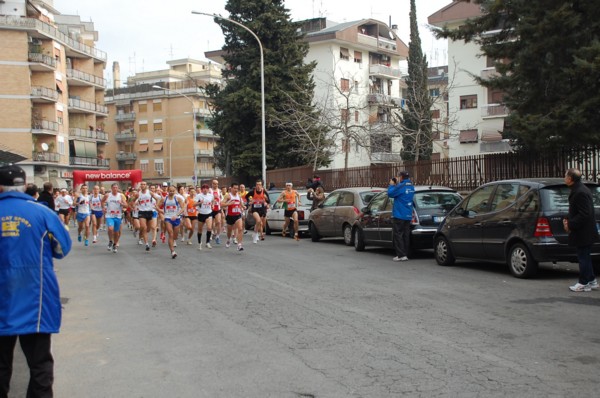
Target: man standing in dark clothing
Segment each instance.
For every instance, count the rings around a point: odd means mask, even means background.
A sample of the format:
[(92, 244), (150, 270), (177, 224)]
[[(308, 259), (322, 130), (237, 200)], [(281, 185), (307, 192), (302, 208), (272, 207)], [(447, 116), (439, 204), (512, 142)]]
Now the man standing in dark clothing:
[(410, 243), (410, 227), (413, 214), (413, 207), (414, 187), (410, 179), (410, 174), (406, 171), (402, 171), (399, 178), (395, 177), (390, 180), (390, 184), (388, 188), (388, 197), (394, 199), (392, 216), (393, 236), (393, 244), (396, 254), (392, 261), (407, 261)]
[(43, 192), (41, 192), (38, 198), (38, 202), (42, 203), (49, 207), (52, 211), (55, 211), (55, 206), (53, 194), (53, 187), (52, 183), (48, 182), (45, 182), (43, 186)]
[(571, 190), (569, 197), (569, 208), (568, 217), (563, 220), (563, 225), (568, 234), (569, 245), (576, 247), (580, 270), (579, 281), (574, 285), (569, 287), (570, 290), (576, 292), (587, 292), (598, 288), (598, 283), (595, 277), (593, 267), (591, 255), (592, 244), (598, 240), (598, 234), (593, 199), (591, 191), (581, 182), (581, 172), (577, 169), (570, 169), (566, 172), (565, 179), (565, 183)]

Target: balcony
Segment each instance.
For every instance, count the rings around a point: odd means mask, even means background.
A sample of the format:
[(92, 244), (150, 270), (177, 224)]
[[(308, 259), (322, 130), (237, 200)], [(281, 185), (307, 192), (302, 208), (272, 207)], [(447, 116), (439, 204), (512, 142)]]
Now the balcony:
[(106, 85), (106, 81), (104, 78), (74, 69), (67, 69), (66, 72), (67, 80), (70, 86), (94, 86), (95, 88), (103, 90)]
[(202, 150), (196, 150), (196, 156), (199, 158), (213, 158), (214, 156), (214, 152), (211, 148), (210, 150), (204, 149), (200, 149)]
[(34, 37), (48, 37), (60, 42), (66, 46), (68, 56), (88, 56), (93, 58), (97, 61), (106, 63), (107, 55), (105, 52), (84, 44), (78, 41), (66, 34), (62, 32), (56, 27), (35, 18), (25, 18), (17, 16), (5, 16), (0, 16), (0, 28), (12, 30), (21, 30), (31, 32)]
[(79, 166), (93, 167), (98, 168), (96, 167), (108, 168), (110, 163), (109, 159), (90, 158), (84, 157), (70, 157), (70, 165)]
[(56, 103), (58, 100), (58, 91), (49, 88), (37, 86), (32, 86), (31, 91), (31, 98), (34, 103)]
[(28, 61), (30, 62), (29, 66), (32, 71), (43, 72), (50, 72), (56, 70), (56, 59), (50, 56), (39, 53), (28, 53)]
[(392, 163), (401, 162), (402, 160), (401, 155), (398, 153), (380, 152), (375, 152), (371, 153), (371, 162), (378, 163)]
[(60, 160), (60, 155), (59, 153), (49, 152), (38, 152), (34, 151), (33, 153), (32, 151), (32, 161), (37, 162), (45, 162), (58, 163)]
[(482, 118), (490, 118), (505, 117), (509, 114), (509, 110), (505, 105), (501, 104), (490, 104), (481, 106), (481, 114)]
[(138, 138), (137, 137), (136, 133), (132, 130), (130, 131), (124, 131), (117, 133), (116, 133), (114, 137), (117, 142), (123, 142), (134, 141)]
[(116, 159), (117, 161), (121, 161), (136, 160), (137, 158), (137, 153), (131, 152), (118, 152), (116, 155)]
[(115, 115), (115, 121), (118, 122), (131, 122), (135, 121), (136, 117), (135, 111), (130, 113), (119, 113)]
[(80, 138), (88, 140), (97, 141), (101, 141), (108, 142), (108, 134), (105, 132), (97, 129), (95, 130), (86, 129), (78, 128), (69, 128), (69, 136), (75, 138)]
[(374, 64), (369, 66), (369, 72), (370, 76), (374, 76), (379, 77), (391, 79), (399, 79), (402, 77), (402, 73), (400, 69), (391, 67), (384, 65), (378, 64)]
[(481, 70), (480, 75), (481, 78), (485, 80), (486, 80), (499, 76), (499, 73), (497, 72), (495, 67), (491, 67)]
[(208, 129), (197, 129), (196, 131), (197, 137), (208, 138), (218, 138), (218, 136), (216, 136), (212, 130)]
[(104, 116), (108, 116), (108, 108), (103, 105), (90, 102), (75, 98), (69, 98), (68, 103), (69, 108), (69, 112), (74, 113), (85, 113), (98, 114)]
[(401, 98), (378, 93), (377, 93), (367, 95), (367, 100), (370, 105), (383, 105), (393, 107), (399, 107), (403, 105)]
[(56, 122), (54, 122), (43, 120), (39, 121), (34, 121), (32, 124), (32, 134), (41, 135), (49, 135), (56, 136), (59, 131), (59, 124)]

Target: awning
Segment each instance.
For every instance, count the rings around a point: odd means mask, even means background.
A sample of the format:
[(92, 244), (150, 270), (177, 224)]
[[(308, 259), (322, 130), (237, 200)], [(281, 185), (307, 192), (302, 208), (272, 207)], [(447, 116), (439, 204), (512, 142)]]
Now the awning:
[(153, 151), (162, 151), (163, 149), (163, 143), (161, 142), (159, 143), (153, 143)]
[(348, 57), (349, 59), (350, 54), (348, 49), (346, 48), (341, 47), (340, 50), (340, 55), (344, 57)]
[(58, 80), (56, 80), (56, 86), (58, 91), (62, 93), (66, 92), (66, 91), (62, 82)]
[(148, 150), (148, 144), (146, 143), (144, 144), (140, 144), (139, 147), (138, 151), (141, 152), (147, 152)]
[(34, 183), (39, 189), (43, 188), (43, 186), (46, 181), (45, 179), (39, 176), (34, 176)]
[(459, 142), (462, 143), (474, 143), (478, 142), (478, 130), (474, 129), (475, 130), (461, 130), (459, 134)]
[(61, 189), (64, 188), (68, 188), (68, 185), (66, 180), (62, 178), (56, 177), (50, 178), (50, 180), (52, 184), (54, 189), (55, 188)]
[(362, 52), (358, 51), (354, 51), (354, 59), (355, 61), (359, 61), (362, 60)]
[(27, 159), (27, 157), (20, 154), (16, 152), (16, 151), (1, 144), (0, 145), (0, 165), (5, 164), (12, 163), (16, 163), (23, 160)]
[(482, 132), (481, 141), (484, 142), (497, 142), (502, 140), (503, 138), (501, 132), (497, 131), (492, 131), (488, 130)]

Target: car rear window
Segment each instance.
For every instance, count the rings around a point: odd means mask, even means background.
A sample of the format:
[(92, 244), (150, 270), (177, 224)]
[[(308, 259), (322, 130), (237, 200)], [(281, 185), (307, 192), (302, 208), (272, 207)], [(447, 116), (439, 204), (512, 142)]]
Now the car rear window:
[[(559, 186), (554, 186), (546, 187), (541, 190), (544, 205), (547, 210), (558, 210), (568, 212), (569, 204), (568, 198), (571, 191), (569, 187), (565, 185), (561, 185)], [(600, 186), (594, 185), (587, 185), (592, 192), (594, 207), (600, 209)]]
[(368, 205), (373, 197), (379, 193), (379, 192), (383, 192), (380, 190), (376, 190), (378, 191), (368, 191), (360, 192), (359, 195), (362, 201), (365, 205)]
[(445, 192), (441, 191), (437, 192), (433, 191), (426, 191), (424, 192), (416, 192), (414, 196), (414, 202), (417, 208), (422, 209), (444, 209), (449, 210), (455, 207), (460, 202), (461, 198), (457, 193), (451, 192)]
[(308, 199), (306, 194), (302, 194), (301, 193), (299, 202), (301, 206), (305, 206), (309, 207), (312, 206), (312, 201)]

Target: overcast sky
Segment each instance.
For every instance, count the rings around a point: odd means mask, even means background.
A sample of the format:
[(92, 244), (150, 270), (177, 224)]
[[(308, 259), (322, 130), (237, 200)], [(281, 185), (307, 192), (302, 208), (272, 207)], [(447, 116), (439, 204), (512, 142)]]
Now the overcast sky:
[[(219, 49), (223, 44), (223, 35), (218, 25), (209, 17), (191, 14), (192, 10), (218, 14), (228, 16), (224, 8), (227, 0), (54, 0), (54, 7), (63, 14), (80, 15), (83, 21), (93, 21), (99, 35), (98, 48), (107, 52), (108, 59), (105, 77), (112, 82), (112, 62), (119, 61), (122, 79), (134, 73), (168, 68), (166, 60), (188, 57), (203, 60), (205, 51)], [(409, 16), (410, 0), (285, 0), (285, 5), (290, 11), (293, 21), (323, 16), (335, 22), (351, 21), (366, 18), (373, 18), (388, 23), (391, 17), (392, 24), (398, 24), (400, 38), (408, 45), (410, 36)], [(430, 67), (447, 64), (446, 41), (434, 39), (426, 26), (427, 17), (451, 2), (451, 0), (416, 0), (418, 24), (424, 52), (427, 56)]]

